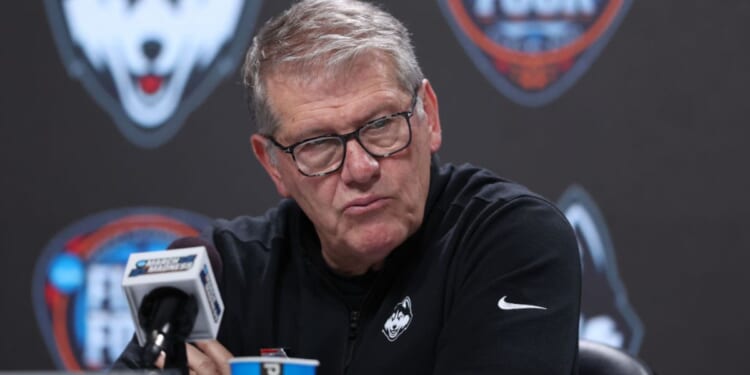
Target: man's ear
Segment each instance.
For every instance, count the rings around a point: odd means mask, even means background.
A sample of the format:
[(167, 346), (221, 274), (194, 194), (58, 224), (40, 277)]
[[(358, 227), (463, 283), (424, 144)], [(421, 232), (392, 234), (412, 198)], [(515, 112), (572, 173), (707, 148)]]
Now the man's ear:
[(442, 143), (442, 133), (439, 113), (439, 109), (437, 97), (430, 83), (427, 79), (423, 79), (423, 86), (424, 91), (423, 98), (423, 105), (426, 119), (429, 127), (430, 139), (430, 149), (431, 153), (436, 153), (439, 149)]
[(274, 160), (274, 156), (270, 155), (267, 145), (268, 139), (261, 135), (257, 134), (253, 134), (250, 139), (251, 146), (256, 157), (271, 178), (276, 187), (278, 194), (285, 198), (289, 197), (289, 194), (281, 177), (281, 175), (277, 165), (278, 160)]

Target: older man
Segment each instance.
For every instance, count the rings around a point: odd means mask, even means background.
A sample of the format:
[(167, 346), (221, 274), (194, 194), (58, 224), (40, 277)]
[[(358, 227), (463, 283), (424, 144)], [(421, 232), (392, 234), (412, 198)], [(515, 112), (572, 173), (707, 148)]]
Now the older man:
[[(337, 0), (303, 0), (263, 26), (256, 37), (244, 64), (244, 79), (259, 131), (250, 138), (253, 150), (284, 200), (262, 217), (244, 217), (218, 222), (207, 235), (220, 251), (225, 264), (221, 286), (227, 309), (217, 341), (188, 346), (190, 368), (197, 372), (228, 372), (226, 361), (232, 356), (258, 355), (262, 348), (284, 348), (293, 356), (319, 359), (321, 374), (572, 374), (576, 367), (580, 282), (577, 243), (568, 223), (553, 205), (522, 187), (474, 166), (440, 166), (435, 155), (442, 141), (437, 95), (417, 64), (407, 29), (391, 15), (365, 2)], [(126, 351), (119, 364), (135, 364)], [(128, 351), (133, 356), (137, 348), (133, 343)]]

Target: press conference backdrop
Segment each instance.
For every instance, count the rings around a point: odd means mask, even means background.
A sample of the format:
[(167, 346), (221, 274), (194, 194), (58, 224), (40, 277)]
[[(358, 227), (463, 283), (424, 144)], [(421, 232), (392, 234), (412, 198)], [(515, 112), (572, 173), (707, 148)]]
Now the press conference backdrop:
[[(581, 336), (613, 345), (638, 355), (664, 374), (747, 373), (748, 304), (743, 288), (750, 284), (747, 219), (750, 210), (746, 116), (750, 70), (749, 36), (750, 3), (739, 0), (445, 0), (391, 1), (381, 2), (411, 29), (418, 57), (439, 98), (444, 138), (441, 161), (478, 164), (526, 185), (557, 203), (578, 233), (584, 279)], [(0, 229), (3, 253), (0, 370), (98, 370), (110, 364), (133, 332), (119, 285), (121, 270), (129, 252), (162, 249), (175, 238), (195, 234), (213, 218), (262, 213), (279, 198), (252, 153), (247, 140), (253, 129), (243, 99), (237, 67), (257, 25), (288, 6), (290, 1), (251, 0), (179, 1), (153, 0), (132, 1), (48, 0), (2, 3), (2, 79), (0, 122), (3, 224)]]

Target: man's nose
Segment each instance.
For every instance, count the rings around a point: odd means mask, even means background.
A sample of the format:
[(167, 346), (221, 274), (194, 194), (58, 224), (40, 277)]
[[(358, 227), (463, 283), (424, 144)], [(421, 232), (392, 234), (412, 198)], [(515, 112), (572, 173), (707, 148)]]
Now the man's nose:
[(378, 159), (369, 154), (356, 139), (350, 139), (347, 144), (346, 151), (346, 155), (342, 169), (341, 175), (344, 182), (349, 183), (361, 184), (369, 182), (378, 176), (380, 171)]

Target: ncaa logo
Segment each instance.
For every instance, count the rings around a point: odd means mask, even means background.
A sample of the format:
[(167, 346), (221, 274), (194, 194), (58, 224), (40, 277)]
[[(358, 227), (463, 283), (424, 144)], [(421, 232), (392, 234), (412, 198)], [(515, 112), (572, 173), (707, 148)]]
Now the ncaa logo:
[(261, 0), (46, 0), (45, 5), (56, 43), (67, 71), (74, 78), (81, 81), (94, 100), (111, 115), (119, 129), (131, 142), (141, 147), (154, 148), (168, 141), (178, 131), (188, 114), (198, 107), (220, 81), (234, 70), (250, 39)]
[(126, 298), (120, 286), (129, 253), (166, 249), (175, 239), (187, 236), (196, 236), (202, 228), (210, 223), (209, 219), (186, 211), (158, 208), (130, 208), (104, 212), (84, 219), (68, 227), (54, 237), (47, 245), (36, 264), (32, 284), (33, 305), (40, 329), (49, 350), (59, 368), (74, 371), (93, 371), (105, 369), (113, 363), (133, 336), (134, 328)]
[(438, 0), (444, 13), (457, 37), (477, 67), (499, 91), (517, 103), (528, 106), (538, 106), (546, 104), (560, 96), (585, 72), (603, 48), (623, 18), (632, 0)]
[(582, 299), (580, 323), (580, 338), (600, 342), (615, 347), (621, 348), (634, 355), (638, 353), (644, 334), (644, 329), (640, 320), (629, 301), (625, 287), (619, 276), (614, 248), (602, 215), (592, 199), (583, 188), (575, 185), (568, 188), (560, 199), (558, 205), (571, 224), (577, 236), (578, 240), (582, 271)]

